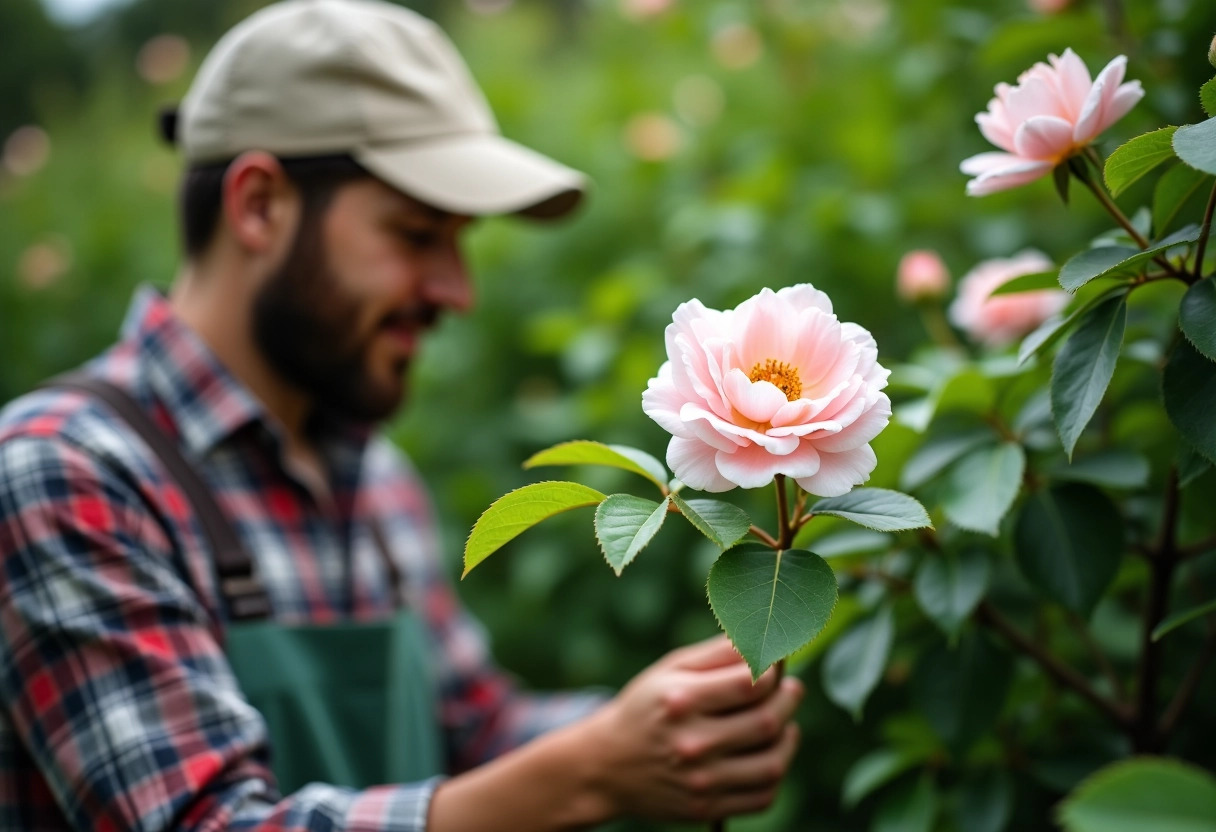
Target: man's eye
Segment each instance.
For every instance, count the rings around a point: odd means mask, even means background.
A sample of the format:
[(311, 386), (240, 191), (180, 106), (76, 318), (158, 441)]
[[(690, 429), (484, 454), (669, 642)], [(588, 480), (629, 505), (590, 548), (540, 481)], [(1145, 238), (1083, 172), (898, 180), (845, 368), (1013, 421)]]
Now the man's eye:
[(438, 236), (434, 231), (430, 230), (400, 228), (397, 232), (400, 238), (413, 247), (420, 248), (430, 247), (436, 243)]

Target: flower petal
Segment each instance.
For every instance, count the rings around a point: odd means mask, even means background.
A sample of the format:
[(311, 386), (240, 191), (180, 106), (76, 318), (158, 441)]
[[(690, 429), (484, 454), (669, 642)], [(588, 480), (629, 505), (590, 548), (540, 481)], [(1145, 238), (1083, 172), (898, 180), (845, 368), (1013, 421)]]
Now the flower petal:
[(793, 477), (804, 477), (813, 475), (819, 468), (819, 453), (808, 443), (802, 442), (794, 453), (782, 456), (774, 456), (757, 447), (740, 449), (732, 453), (717, 453), (716, 464), (722, 476), (744, 488), (757, 488), (769, 484), (778, 472)]
[(1007, 168), (987, 172), (968, 182), (966, 188), (967, 196), (983, 196), (1023, 185), (1042, 177), (1054, 167), (1050, 161), (1026, 160)]
[(733, 489), (737, 485), (722, 476), (715, 463), (716, 450), (700, 441), (673, 437), (669, 444), (666, 459), (675, 476), (688, 486), (697, 490), (709, 492), (721, 492)]
[(892, 411), (890, 401), (885, 393), (878, 393), (874, 400), (867, 403), (862, 412), (849, 424), (840, 431), (832, 434), (817, 435), (810, 440), (819, 451), (833, 454), (852, 450), (873, 440), (889, 423)]
[(1016, 151), (1022, 158), (1037, 159), (1046, 159), (1057, 163), (1072, 148), (1073, 128), (1069, 121), (1055, 116), (1035, 116), (1022, 123), (1016, 131), (1014, 141)]
[(1078, 118), (1092, 85), (1092, 80), (1087, 67), (1071, 48), (1067, 48), (1061, 57), (1052, 59), (1052, 63), (1057, 71), (1059, 88), (1066, 111), (1066, 118), (1074, 122)]
[(752, 382), (742, 370), (736, 368), (729, 372), (724, 381), (724, 388), (729, 402), (742, 415), (753, 422), (768, 424), (773, 417), (788, 401), (786, 395), (771, 382), (763, 380)]
[(807, 477), (797, 478), (798, 485), (810, 493), (824, 497), (839, 496), (848, 492), (855, 486), (865, 482), (877, 464), (876, 456), (869, 445), (864, 445), (858, 448), (840, 453), (820, 453), (820, 467), (816, 473)]

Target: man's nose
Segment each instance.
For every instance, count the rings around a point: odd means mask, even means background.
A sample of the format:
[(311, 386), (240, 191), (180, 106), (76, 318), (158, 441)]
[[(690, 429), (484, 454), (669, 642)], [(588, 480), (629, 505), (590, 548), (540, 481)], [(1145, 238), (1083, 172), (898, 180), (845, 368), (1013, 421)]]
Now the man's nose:
[(428, 265), (424, 288), (426, 299), (435, 305), (459, 312), (467, 312), (472, 308), (475, 297), (471, 278), (458, 245), (450, 245), (436, 255)]

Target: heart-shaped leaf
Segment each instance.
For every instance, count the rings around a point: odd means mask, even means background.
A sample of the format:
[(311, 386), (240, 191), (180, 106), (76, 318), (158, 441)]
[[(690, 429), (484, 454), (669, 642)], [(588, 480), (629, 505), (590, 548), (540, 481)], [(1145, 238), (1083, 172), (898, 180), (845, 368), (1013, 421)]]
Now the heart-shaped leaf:
[(471, 531), (465, 547), (463, 577), (495, 551), (530, 527), (554, 515), (571, 509), (599, 504), (606, 497), (599, 491), (577, 483), (552, 481), (531, 484), (510, 492), (497, 500), (481, 515)]
[(746, 512), (734, 505), (723, 501), (707, 499), (684, 500), (678, 493), (672, 493), (670, 498), (685, 518), (721, 550), (727, 549), (739, 542), (748, 532), (752, 522)]
[(889, 605), (884, 605), (874, 616), (856, 623), (833, 643), (826, 655), (821, 669), (824, 691), (830, 700), (850, 713), (856, 721), (860, 720), (865, 702), (880, 680), (886, 665), (894, 635), (893, 615)]
[(627, 494), (614, 494), (606, 498), (598, 505), (595, 516), (595, 527), (596, 535), (606, 560), (619, 577), (623, 570), (651, 540), (660, 528), (668, 512), (668, 501), (655, 502)]
[(1159, 165), (1175, 157), (1172, 142), (1173, 136), (1177, 128), (1173, 126), (1168, 126), (1134, 138), (1114, 150), (1107, 159), (1104, 168), (1104, 179), (1113, 197), (1117, 197), (1128, 187)]
[(1097, 409), (1114, 373), (1123, 339), (1126, 322), (1126, 295), (1120, 295), (1106, 300), (1088, 313), (1058, 353), (1054, 362), (1051, 383), (1052, 412), (1062, 444), (1067, 455), (1071, 458), (1077, 440)]
[(657, 485), (665, 493), (669, 476), (663, 464), (646, 452), (626, 446), (605, 444), (588, 440), (577, 440), (562, 443), (536, 453), (522, 464), (525, 469), (541, 466), (598, 465), (620, 468), (641, 475)]
[(815, 503), (811, 508), (812, 513), (829, 515), (843, 518), (875, 530), (887, 532), (932, 527), (931, 521), (923, 506), (911, 496), (893, 490), (877, 488), (856, 488), (846, 494), (836, 497), (826, 498)]
[(757, 678), (773, 663), (790, 655), (809, 642), (823, 629), (835, 605), (838, 591), (834, 572), (822, 558), (808, 551), (795, 549), (778, 552), (759, 544), (743, 544), (723, 553), (711, 567), (707, 587), (711, 608), (728, 636), (751, 669), (753, 678)]

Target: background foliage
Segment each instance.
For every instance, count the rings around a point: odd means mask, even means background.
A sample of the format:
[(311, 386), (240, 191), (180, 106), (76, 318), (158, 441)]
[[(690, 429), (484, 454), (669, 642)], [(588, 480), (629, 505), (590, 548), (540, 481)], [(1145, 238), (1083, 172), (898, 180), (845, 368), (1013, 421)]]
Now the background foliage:
[[(1105, 150), (1145, 130), (1202, 119), (1194, 91), (1212, 72), (1205, 58), (1216, 23), (1216, 6), (1205, 0), (1078, 0), (1060, 14), (1037, 14), (1018, 0), (791, 0), (662, 3), (657, 0), (469, 0), (465, 3), (431, 1), (411, 4), (442, 21), (470, 62), (507, 134), (586, 171), (599, 185), (576, 219), (552, 229), (509, 219), (485, 220), (469, 236), (469, 255), (479, 283), (480, 305), (468, 318), (446, 321), (414, 369), (413, 400), (391, 428), (433, 487), (455, 576), (461, 544), (479, 513), (498, 495), (536, 478), (519, 464), (538, 448), (579, 436), (630, 444), (662, 456), (667, 436), (641, 413), (640, 392), (663, 358), (661, 333), (677, 303), (694, 296), (715, 308), (731, 307), (761, 288), (809, 281), (831, 294), (841, 317), (872, 329), (887, 367), (903, 362), (925, 335), (914, 312), (894, 301), (893, 276), (898, 257), (910, 248), (936, 248), (958, 276), (980, 259), (1036, 247), (1061, 262), (1110, 223), (1081, 193), (1064, 209), (1047, 181), (981, 200), (965, 198), (957, 161), (988, 148), (971, 122), (998, 81), (1010, 81), (1034, 61), (1072, 45), (1094, 71), (1122, 52), (1149, 94), (1104, 140)], [(0, 402), (89, 357), (112, 340), (133, 288), (142, 281), (167, 286), (177, 266), (172, 200), (179, 164), (151, 130), (158, 106), (179, 99), (198, 60), (220, 32), (263, 3), (252, 0), (136, 0), (81, 28), (51, 23), (36, 0), (5, 0), (0, 5), (0, 141), (24, 125), (38, 125), (50, 141), (8, 139), (0, 180)], [(1045, 696), (1043, 679), (1008, 661), (990, 674), (996, 643), (964, 630), (957, 653), (909, 606), (892, 609), (901, 635), (859, 722), (821, 688), (821, 653), (864, 610), (865, 593), (854, 593), (794, 669), (808, 679), (803, 751), (777, 807), (731, 829), (968, 829), (961, 819), (991, 791), (1014, 790), (1012, 830), (1051, 828), (1049, 807), (1085, 774), (1127, 750), (1109, 742), (1072, 698)], [(621, 683), (666, 649), (716, 631), (705, 601), (705, 574), (717, 551), (674, 522), (619, 580), (604, 565), (584, 516), (567, 516), (529, 533), (463, 583), (462, 596), (491, 629), (501, 661), (536, 687)], [(879, 745), (917, 748), (950, 785), (935, 827), (922, 825), (929, 774), (904, 774), (875, 799), (840, 802), (844, 773)], [(1216, 736), (1215, 688), (1209, 678), (1175, 753), (1210, 767), (1216, 762), (1200, 738)], [(875, 444), (880, 463), (870, 485), (898, 487), (901, 468), (921, 440), (910, 428), (894, 424)], [(1133, 662), (1137, 636), (1112, 600), (1097, 607), (1094, 635), (1121, 666)], [(1009, 779), (945, 770), (988, 724), (971, 754), (1004, 761)], [(991, 596), (1016, 598), (1023, 585), (1007, 551), (991, 578)], [(1151, 417), (1129, 410), (1114, 427), (1153, 453)], [(1165, 653), (1166, 663), (1184, 668), (1199, 645), (1200, 630)], [(597, 470), (582, 479), (604, 491), (621, 487), (624, 473)], [(1053, 646), (1078, 665), (1089, 661), (1086, 644), (1076, 637)], [(987, 715), (985, 689), (1007, 684), (1012, 693)], [(1133, 563), (1116, 578), (1131, 593), (1144, 581)], [(758, 521), (773, 514), (765, 491), (761, 503), (747, 506)], [(911, 762), (876, 759), (875, 769), (895, 773)], [(1053, 709), (1050, 737), (1039, 719), (1043, 707)]]

